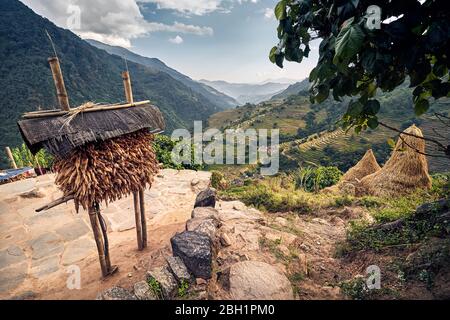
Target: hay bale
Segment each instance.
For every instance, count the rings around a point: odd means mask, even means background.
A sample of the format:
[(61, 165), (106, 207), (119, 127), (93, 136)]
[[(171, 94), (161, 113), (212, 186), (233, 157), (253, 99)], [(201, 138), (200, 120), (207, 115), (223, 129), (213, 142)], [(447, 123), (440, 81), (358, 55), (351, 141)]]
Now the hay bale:
[(111, 202), (151, 184), (154, 176), (158, 170), (158, 163), (151, 145), (154, 136), (146, 129), (138, 131), (108, 140), (88, 143), (73, 150), (67, 158), (55, 160), (54, 168), (57, 173), (55, 182), (63, 192), (65, 196), (73, 194), (76, 208), (80, 205), (85, 209), (91, 207), (94, 203)]
[[(428, 173), (428, 166), (426, 157), (416, 151), (425, 152), (425, 140), (404, 134), (401, 134), (391, 156), (384, 166), (380, 170), (365, 177), (361, 181), (358, 193), (379, 196), (390, 196), (409, 193), (417, 189), (429, 189), (431, 186), (431, 179)], [(404, 133), (412, 134), (419, 137), (423, 137), (422, 131), (414, 125), (404, 130)]]

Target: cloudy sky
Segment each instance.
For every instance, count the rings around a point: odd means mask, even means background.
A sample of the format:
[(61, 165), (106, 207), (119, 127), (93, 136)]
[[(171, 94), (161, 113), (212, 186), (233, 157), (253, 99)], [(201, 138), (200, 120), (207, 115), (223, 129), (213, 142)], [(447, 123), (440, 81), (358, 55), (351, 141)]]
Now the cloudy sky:
[(60, 27), (70, 29), (82, 38), (89, 38), (113, 45), (118, 45), (145, 56), (158, 58), (179, 71), (195, 79), (222, 80), (234, 82), (260, 82), (270, 79), (286, 78), (300, 80), (306, 77), (317, 61), (317, 44), (313, 45), (311, 56), (301, 64), (287, 62), (283, 71), (269, 62), (267, 53), (277, 42), (276, 32), (277, 22), (274, 17), (273, 10), (277, 0), (20, 0), (36, 12), (52, 21)]

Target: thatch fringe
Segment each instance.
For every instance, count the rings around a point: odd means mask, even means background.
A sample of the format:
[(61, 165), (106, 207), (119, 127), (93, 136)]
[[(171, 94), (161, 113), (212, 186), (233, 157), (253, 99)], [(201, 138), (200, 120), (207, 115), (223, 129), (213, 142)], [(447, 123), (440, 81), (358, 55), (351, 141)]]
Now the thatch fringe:
[(403, 132), (414, 135), (415, 136), (401, 134), (391, 156), (384, 166), (378, 171), (363, 178), (357, 189), (357, 194), (365, 194), (377, 196), (389, 196), (409, 193), (419, 188), (424, 189), (431, 188), (431, 179), (428, 173), (428, 166), (426, 156), (420, 153), (425, 153), (425, 141), (417, 137), (423, 137), (422, 131), (413, 124)]

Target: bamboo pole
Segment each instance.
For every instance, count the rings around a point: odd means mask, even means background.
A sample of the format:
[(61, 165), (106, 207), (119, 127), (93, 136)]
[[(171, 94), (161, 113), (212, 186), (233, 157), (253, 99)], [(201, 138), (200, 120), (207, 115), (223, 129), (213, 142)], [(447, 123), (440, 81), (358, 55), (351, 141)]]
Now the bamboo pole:
[[(120, 109), (141, 106), (145, 106), (151, 102), (147, 99), (146, 101), (138, 102), (131, 104), (130, 103), (119, 105), (113, 105), (97, 106), (83, 110), (82, 113), (101, 111), (115, 110)], [(22, 118), (27, 119), (53, 117), (69, 114), (68, 111), (52, 110), (46, 110), (48, 111), (34, 112), (30, 112), (23, 114)]]
[(139, 193), (137, 192), (133, 192), (134, 209), (135, 213), (135, 218), (136, 228), (137, 238), (138, 250), (140, 251), (144, 249), (142, 238), (142, 230), (141, 215), (139, 202)]
[(17, 166), (11, 151), (10, 147), (5, 147), (5, 150), (8, 158), (12, 167), (12, 168), (17, 169)]
[(147, 246), (147, 229), (146, 220), (145, 207), (144, 194), (144, 190), (142, 187), (139, 191), (140, 211), (141, 216), (142, 234), (142, 244), (143, 248), (146, 248)]
[(133, 104), (134, 103), (130, 76), (128, 71), (123, 71), (122, 74), (122, 76), (124, 87), (125, 92), (126, 100), (128, 103)]
[(67, 93), (66, 90), (62, 73), (59, 61), (60, 60), (56, 57), (49, 57), (48, 60), (52, 73), (57, 93), (57, 97), (59, 102), (60, 108), (63, 110), (68, 111), (70, 110), (70, 106)]

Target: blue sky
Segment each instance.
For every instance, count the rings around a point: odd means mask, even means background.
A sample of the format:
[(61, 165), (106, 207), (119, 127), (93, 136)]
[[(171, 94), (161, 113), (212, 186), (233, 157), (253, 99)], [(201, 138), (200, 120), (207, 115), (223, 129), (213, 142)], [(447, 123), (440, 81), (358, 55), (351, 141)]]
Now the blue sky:
[[(317, 61), (317, 42), (313, 47), (310, 57), (300, 64), (287, 62), (283, 71), (269, 62), (268, 57), (269, 49), (277, 43), (276, 28), (278, 24), (273, 15), (273, 9), (277, 1), (273, 0), (68, 0), (21, 0), (38, 13), (48, 18), (60, 26), (71, 30), (83, 38), (92, 38), (109, 44), (124, 46), (141, 55), (158, 58), (179, 71), (195, 79), (222, 80), (233, 82), (260, 82), (269, 79), (286, 78), (300, 80), (306, 77)], [(73, 14), (80, 14), (80, 23), (74, 23)]]

